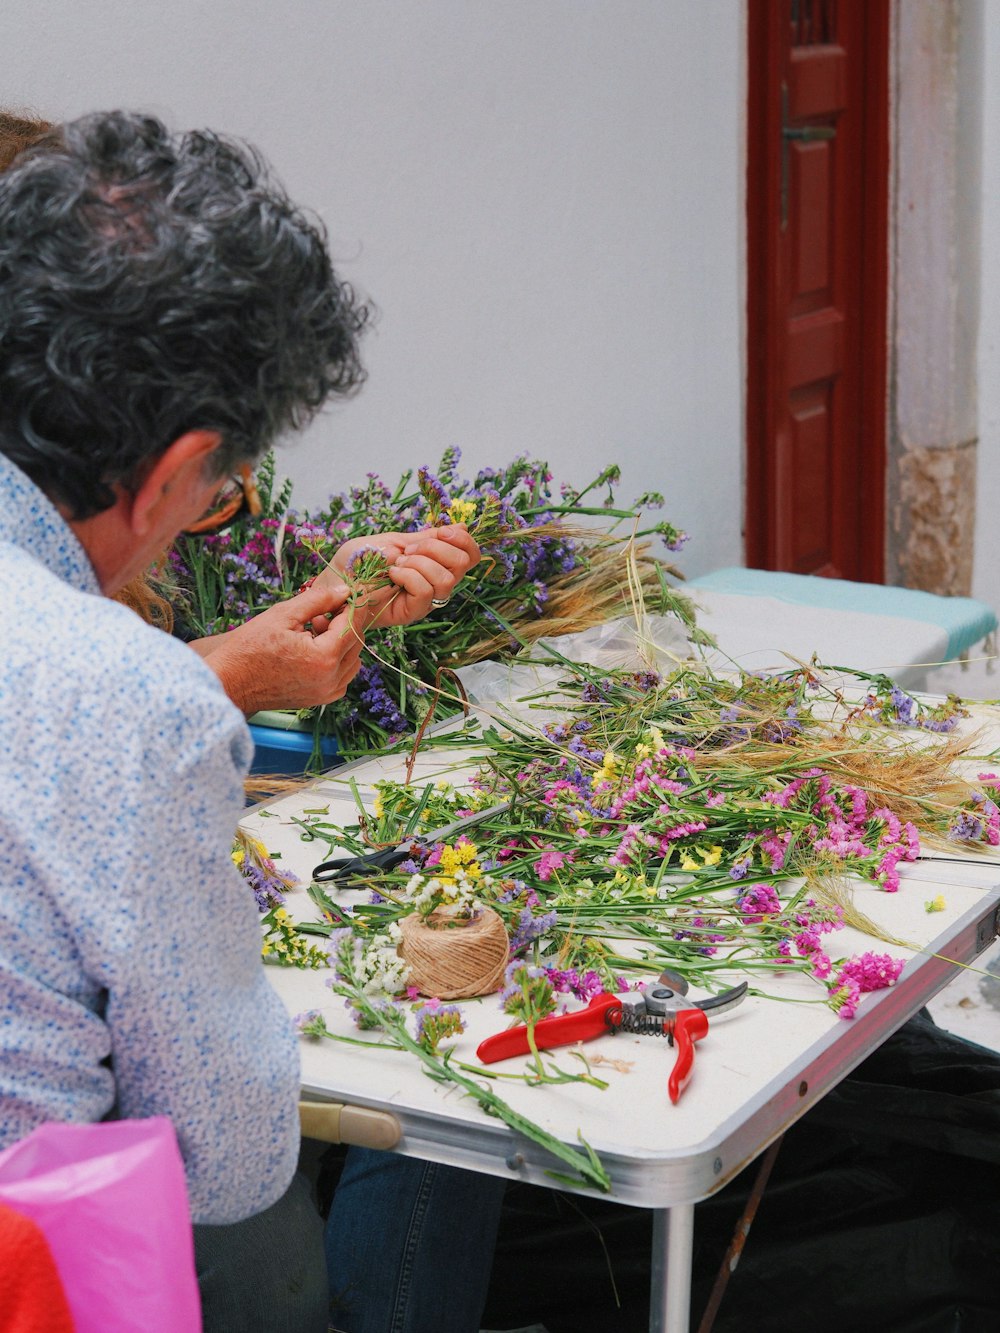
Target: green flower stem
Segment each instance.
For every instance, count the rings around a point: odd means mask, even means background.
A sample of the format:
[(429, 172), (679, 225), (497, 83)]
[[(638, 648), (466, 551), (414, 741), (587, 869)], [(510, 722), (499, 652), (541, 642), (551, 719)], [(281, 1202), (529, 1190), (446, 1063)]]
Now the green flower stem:
[[(438, 1082), (455, 1084), (480, 1105), (485, 1112), (500, 1119), (511, 1128), (544, 1149), (571, 1168), (575, 1174), (571, 1179), (577, 1186), (582, 1185), (607, 1193), (611, 1188), (611, 1179), (597, 1157), (581, 1137), (584, 1152), (579, 1152), (526, 1117), (515, 1111), (493, 1091), (458, 1070), (446, 1056), (432, 1055), (408, 1033), (401, 1015), (390, 1014), (375, 1008), (360, 989), (341, 983), (330, 988), (356, 1004), (367, 1020), (376, 1024), (388, 1034), (394, 1043), (418, 1058), (431, 1078)], [(327, 1030), (324, 1034), (338, 1040), (343, 1039)]]

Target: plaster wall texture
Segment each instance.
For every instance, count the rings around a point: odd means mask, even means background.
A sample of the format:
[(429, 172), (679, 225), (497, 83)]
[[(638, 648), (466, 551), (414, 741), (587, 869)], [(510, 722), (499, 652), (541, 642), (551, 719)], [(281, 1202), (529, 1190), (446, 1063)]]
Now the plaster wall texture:
[[(982, 297), (977, 361), (979, 389), (979, 460), (976, 499), (976, 542), (972, 592), (995, 607), (1000, 606), (1000, 384), (1000, 7), (986, 4), (983, 50), (983, 137), (981, 211), (982, 257), (981, 267)], [(1000, 685), (994, 683), (994, 693), (1000, 693)]]
[(976, 344), (979, 324), (981, 131), (984, 15), (981, 0), (914, 0), (896, 7), (893, 49), (895, 96), (894, 121), (893, 327), (888, 490), (890, 530), (888, 581), (948, 594), (968, 594), (971, 590), (974, 544), (976, 450), (978, 429)]
[(341, 273), (380, 307), (379, 325), (366, 344), (370, 380), (358, 400), (333, 408), (281, 461), (301, 504), (316, 503), (373, 470), (394, 479), (404, 467), (436, 462), (446, 445), (460, 444), (469, 467), (505, 462), (524, 450), (549, 460), (556, 477), (579, 484), (613, 461), (623, 466), (622, 501), (651, 488), (665, 492), (669, 517), (694, 537), (681, 562), (689, 574), (742, 560), (745, 31), (741, 0), (556, 0), (474, 4), (464, 0), (292, 0), (281, 6), (261, 1), (39, 0), (0, 14), (0, 100), (58, 119), (111, 104), (151, 109), (178, 126), (206, 124), (249, 138), (273, 161), (292, 194), (323, 216)]

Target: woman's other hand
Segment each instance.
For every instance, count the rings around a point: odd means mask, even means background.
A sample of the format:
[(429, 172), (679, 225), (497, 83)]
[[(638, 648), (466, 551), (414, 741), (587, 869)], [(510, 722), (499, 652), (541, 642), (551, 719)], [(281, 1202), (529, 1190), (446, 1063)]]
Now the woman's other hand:
[(339, 547), (330, 566), (316, 577), (314, 587), (339, 585), (350, 560), (360, 549), (373, 548), (380, 550), (387, 561), (393, 586), (373, 591), (364, 604), (367, 626), (405, 625), (424, 618), (432, 609), (434, 603), (445, 604), (466, 573), (479, 562), (481, 555), (478, 545), (463, 525), (455, 524), (409, 532), (384, 533), (353, 539)]
[(370, 615), (346, 609), (347, 588), (339, 578), (330, 578), (283, 602), (275, 604), (237, 628), (190, 644), (216, 673), (228, 695), (247, 716), (265, 709), (298, 709), (326, 704), (342, 697), (359, 668), (364, 631)]

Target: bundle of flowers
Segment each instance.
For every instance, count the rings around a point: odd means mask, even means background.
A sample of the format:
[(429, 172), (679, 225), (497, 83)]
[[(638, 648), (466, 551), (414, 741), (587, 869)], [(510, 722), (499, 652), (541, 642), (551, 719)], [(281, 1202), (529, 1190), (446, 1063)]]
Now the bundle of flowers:
[[(324, 508), (301, 513), (290, 509), (291, 483), (276, 484), (273, 455), (264, 460), (255, 478), (263, 509), (259, 516), (240, 515), (227, 530), (210, 536), (179, 538), (169, 557), (170, 598), (194, 637), (225, 631), (294, 591), (326, 565), (342, 542), (365, 535), (456, 522), (466, 522), (487, 556), (446, 606), (420, 624), (369, 633), (365, 665), (342, 700), (310, 713), (318, 734), (334, 734), (342, 754), (377, 749), (419, 727), (426, 716), (441, 669), (497, 656), (538, 638), (580, 630), (625, 613), (630, 596), (623, 555), (628, 548), (640, 591), (651, 611), (677, 616), (697, 639), (694, 610), (672, 580), (679, 575), (670, 564), (654, 556), (645, 538), (659, 538), (671, 553), (683, 545), (686, 535), (664, 520), (639, 529), (641, 512), (663, 506), (663, 496), (647, 492), (626, 509), (615, 504), (620, 469), (609, 467), (582, 490), (563, 483), (556, 495), (546, 463), (521, 457), (501, 469), (485, 468), (469, 480), (458, 476), (459, 449), (446, 450), (436, 473), (426, 468), (404, 474), (392, 489), (371, 473), (364, 484), (332, 497)], [(361, 561), (354, 572), (360, 582), (377, 583), (384, 572)], [(437, 705), (438, 717), (454, 709), (454, 700), (443, 697)]]

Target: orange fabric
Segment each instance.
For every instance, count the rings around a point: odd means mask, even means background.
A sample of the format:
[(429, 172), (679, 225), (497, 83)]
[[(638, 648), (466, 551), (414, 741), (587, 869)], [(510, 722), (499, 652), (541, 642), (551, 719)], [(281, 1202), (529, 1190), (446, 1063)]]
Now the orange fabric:
[(0, 1333), (74, 1333), (74, 1324), (54, 1260), (44, 1235), (35, 1222), (4, 1205), (0, 1205)]

